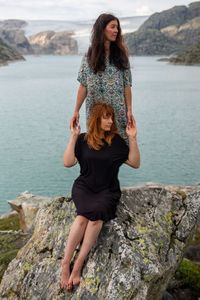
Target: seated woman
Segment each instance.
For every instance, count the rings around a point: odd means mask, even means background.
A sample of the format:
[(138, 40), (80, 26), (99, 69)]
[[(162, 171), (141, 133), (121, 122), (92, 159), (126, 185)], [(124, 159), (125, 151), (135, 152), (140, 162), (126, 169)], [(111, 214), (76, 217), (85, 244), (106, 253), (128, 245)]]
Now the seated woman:
[[(85, 260), (90, 250), (95, 243), (101, 230), (104, 221), (108, 221), (116, 217), (116, 210), (121, 194), (118, 178), (119, 167), (124, 163), (133, 168), (138, 168), (140, 165), (140, 155), (136, 138), (137, 131), (135, 121), (126, 128), (126, 132), (129, 142), (129, 148), (124, 140), (118, 135), (114, 115), (114, 111), (111, 106), (104, 103), (97, 103), (92, 108), (88, 122), (88, 126), (87, 133), (80, 133), (80, 127), (73, 123), (73, 128), (71, 128), (71, 136), (64, 154), (64, 167), (72, 167), (78, 162), (80, 165), (80, 175), (75, 181), (72, 188), (72, 198), (76, 207), (77, 215), (71, 227), (64, 253), (64, 257), (62, 261), (61, 279), (60, 283), (62, 288), (69, 290), (80, 283), (81, 271)], [(70, 263), (77, 245), (82, 242), (80, 250), (70, 275)]]

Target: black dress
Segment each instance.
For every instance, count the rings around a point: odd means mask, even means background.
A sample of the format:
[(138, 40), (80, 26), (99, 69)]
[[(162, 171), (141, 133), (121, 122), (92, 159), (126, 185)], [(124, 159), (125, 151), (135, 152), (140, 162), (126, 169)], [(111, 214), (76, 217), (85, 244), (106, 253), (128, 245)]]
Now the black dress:
[(99, 150), (90, 149), (84, 137), (85, 137), (85, 133), (81, 133), (78, 138), (75, 147), (75, 155), (80, 165), (80, 176), (75, 181), (72, 188), (72, 198), (76, 206), (77, 214), (85, 217), (92, 221), (99, 220), (107, 221), (116, 217), (116, 209), (121, 195), (120, 184), (119, 186), (118, 175), (119, 168), (128, 158), (129, 148), (123, 139), (117, 134), (114, 137), (111, 145), (107, 144), (105, 140), (103, 147)]

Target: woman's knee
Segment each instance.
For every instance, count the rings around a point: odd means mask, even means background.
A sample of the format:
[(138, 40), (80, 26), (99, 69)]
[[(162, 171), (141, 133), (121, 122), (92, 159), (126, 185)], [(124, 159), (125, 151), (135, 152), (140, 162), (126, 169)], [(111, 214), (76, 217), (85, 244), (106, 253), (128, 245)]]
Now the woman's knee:
[(77, 222), (79, 226), (83, 226), (87, 225), (87, 224), (89, 220), (83, 216), (77, 216), (76, 218), (76, 222)]

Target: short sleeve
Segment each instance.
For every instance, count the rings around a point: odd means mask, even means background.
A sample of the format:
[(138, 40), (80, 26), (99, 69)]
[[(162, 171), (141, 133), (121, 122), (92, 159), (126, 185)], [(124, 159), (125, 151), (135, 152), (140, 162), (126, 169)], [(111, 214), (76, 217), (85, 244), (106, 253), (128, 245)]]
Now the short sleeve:
[(130, 68), (130, 64), (129, 62), (128, 69), (125, 69), (123, 72), (123, 81), (124, 87), (128, 86), (132, 86), (132, 76)]
[(75, 156), (80, 163), (81, 159), (81, 133), (78, 137), (78, 138), (75, 145)]
[(128, 161), (129, 148), (125, 141), (121, 136), (117, 135), (116, 138), (117, 155), (117, 159), (120, 165), (124, 163), (127, 159)]
[(87, 87), (87, 59), (85, 55), (82, 59), (81, 65), (79, 70), (77, 79), (83, 86)]

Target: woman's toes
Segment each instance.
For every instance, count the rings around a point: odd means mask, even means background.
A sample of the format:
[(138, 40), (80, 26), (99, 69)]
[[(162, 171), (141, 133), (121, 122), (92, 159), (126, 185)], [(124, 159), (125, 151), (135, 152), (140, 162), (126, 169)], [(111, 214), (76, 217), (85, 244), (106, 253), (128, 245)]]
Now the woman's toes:
[(66, 288), (68, 291), (72, 290), (73, 286), (72, 282), (68, 282), (66, 286)]

